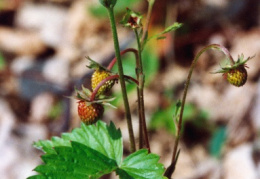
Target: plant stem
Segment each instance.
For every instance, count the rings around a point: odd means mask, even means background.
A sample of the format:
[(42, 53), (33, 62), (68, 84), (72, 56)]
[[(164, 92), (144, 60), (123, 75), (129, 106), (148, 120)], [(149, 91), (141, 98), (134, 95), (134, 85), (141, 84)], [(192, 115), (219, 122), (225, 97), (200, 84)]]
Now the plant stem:
[(132, 152), (136, 151), (135, 142), (135, 140), (133, 130), (131, 115), (130, 110), (127, 93), (125, 83), (123, 69), (121, 57), (120, 52), (119, 44), (118, 40), (116, 24), (114, 15), (114, 11), (112, 7), (108, 7), (110, 8), (107, 8), (109, 15), (110, 22), (113, 36), (115, 52), (115, 55), (117, 59), (118, 64), (119, 80), (121, 85), (121, 89), (124, 103), (126, 115), (126, 117), (128, 128), (130, 143), (130, 151)]
[(170, 179), (173, 172), (174, 172), (178, 157), (178, 147), (179, 141), (181, 134), (182, 125), (184, 108), (185, 103), (189, 85), (191, 79), (192, 73), (197, 62), (199, 58), (205, 51), (209, 49), (213, 49), (221, 51), (226, 55), (231, 64), (233, 64), (235, 63), (233, 59), (228, 50), (224, 47), (220, 45), (216, 44), (212, 44), (205, 47), (197, 53), (197, 54), (193, 60), (191, 65), (187, 79), (185, 85), (183, 96), (181, 103), (180, 115), (179, 118), (178, 122), (176, 139), (175, 139), (173, 152), (171, 164), (167, 169), (164, 175), (168, 178)]
[[(146, 39), (148, 35), (148, 31), (149, 25), (151, 20), (152, 10), (155, 0), (148, 0), (148, 4), (149, 2), (148, 7), (147, 18), (146, 23), (144, 27), (142, 36), (141, 41), (142, 45), (145, 39)], [(143, 47), (142, 48), (143, 50)]]
[(136, 36), (138, 49), (138, 56), (137, 60), (136, 67), (137, 80), (139, 81), (139, 85), (137, 89), (138, 98), (139, 116), (139, 138), (139, 144), (140, 148), (143, 148), (143, 136), (145, 141), (145, 142), (149, 152), (150, 152), (150, 146), (149, 142), (147, 129), (146, 124), (145, 116), (144, 101), (144, 95), (143, 91), (144, 85), (144, 79), (143, 68), (141, 50), (141, 44), (139, 35), (137, 30), (135, 28), (134, 31)]

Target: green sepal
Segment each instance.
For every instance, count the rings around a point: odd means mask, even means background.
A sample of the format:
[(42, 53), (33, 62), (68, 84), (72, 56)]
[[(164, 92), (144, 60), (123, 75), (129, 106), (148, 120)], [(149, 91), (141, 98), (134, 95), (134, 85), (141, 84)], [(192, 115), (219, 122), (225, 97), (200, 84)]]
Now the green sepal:
[(75, 86), (74, 89), (76, 93), (76, 94), (75, 98), (80, 100), (89, 101), (89, 99), (92, 93), (88, 88), (85, 88), (82, 84), (82, 90), (80, 90), (82, 91), (78, 90)]
[(76, 99), (85, 101), (87, 104), (88, 105), (92, 104), (93, 103), (98, 103), (104, 105), (109, 106), (116, 109), (117, 107), (111, 104), (110, 102), (111, 102), (116, 98), (114, 97), (110, 97), (103, 95), (99, 95), (98, 98), (92, 101), (90, 101), (90, 96), (91, 98), (92, 92), (87, 88), (85, 88), (82, 84), (82, 89), (81, 91), (79, 90), (75, 87), (76, 95), (74, 98), (76, 98)]
[(220, 73), (226, 73), (231, 70), (236, 69), (242, 66), (245, 66), (246, 62), (247, 62), (251, 59), (255, 57), (254, 56), (250, 57), (248, 57), (248, 58), (244, 60), (244, 55), (242, 54), (240, 55), (238, 55), (238, 60), (232, 65), (228, 65), (224, 67), (220, 67), (222, 68), (214, 72), (210, 72), (213, 74)]
[(91, 69), (97, 70), (101, 70), (110, 72), (107, 68), (98, 63), (90, 58), (89, 56), (85, 57), (90, 61), (90, 63), (87, 67)]
[(126, 9), (126, 13), (123, 18), (120, 22), (124, 27), (128, 27), (132, 29), (141, 28), (142, 26), (141, 19), (142, 21), (142, 15), (138, 14), (140, 13), (135, 12), (128, 8)]

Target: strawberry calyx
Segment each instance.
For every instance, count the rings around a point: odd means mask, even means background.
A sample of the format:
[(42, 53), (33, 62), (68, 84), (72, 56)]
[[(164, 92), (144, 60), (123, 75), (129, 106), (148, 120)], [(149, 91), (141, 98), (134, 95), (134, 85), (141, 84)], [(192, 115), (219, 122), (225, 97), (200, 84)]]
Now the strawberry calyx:
[(87, 88), (85, 88), (82, 84), (82, 89), (81, 91), (75, 88), (76, 93), (77, 94), (73, 97), (79, 100), (80, 101), (85, 101), (87, 105), (95, 104), (96, 103), (108, 106), (115, 108), (117, 108), (110, 103), (110, 102), (114, 100), (115, 99), (113, 96), (113, 98), (103, 95), (97, 96), (99, 97), (92, 100), (91, 97), (93, 93)]
[(234, 63), (232, 65), (224, 67), (221, 67), (221, 69), (213, 73), (222, 73), (224, 78), (231, 84), (237, 87), (241, 87), (242, 86), (246, 83), (247, 79), (247, 72), (246, 68), (249, 68), (246, 66), (246, 62), (254, 57), (248, 57), (248, 58), (244, 60), (244, 56), (243, 54), (240, 56), (238, 56), (238, 60)]
[(93, 60), (88, 56), (86, 57), (90, 62), (89, 66), (88, 64), (87, 67), (91, 69), (105, 71), (111, 73), (113, 73), (105, 67)]
[(224, 74), (232, 70), (237, 69), (244, 67), (248, 67), (246, 65), (246, 61), (247, 63), (250, 59), (254, 58), (254, 56), (250, 57), (248, 57), (248, 58), (244, 60), (244, 56), (242, 53), (241, 56), (239, 54), (238, 59), (234, 64), (225, 66), (226, 67), (221, 67), (221, 69), (215, 72), (212, 73), (222, 73)]

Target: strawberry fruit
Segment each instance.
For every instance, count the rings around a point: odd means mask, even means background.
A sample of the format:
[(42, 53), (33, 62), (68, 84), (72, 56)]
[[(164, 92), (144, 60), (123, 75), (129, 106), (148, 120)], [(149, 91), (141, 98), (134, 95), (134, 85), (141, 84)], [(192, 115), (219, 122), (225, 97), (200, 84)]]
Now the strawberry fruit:
[(95, 123), (97, 120), (101, 118), (104, 112), (104, 108), (102, 104), (96, 103), (89, 103), (83, 100), (80, 100), (78, 103), (78, 114), (82, 122), (83, 122), (88, 125), (91, 124)]
[(92, 92), (88, 89), (83, 86), (81, 91), (75, 89), (76, 93), (76, 96), (74, 96), (78, 101), (78, 114), (82, 122), (83, 122), (88, 125), (95, 123), (98, 120), (103, 116), (104, 110), (104, 105), (115, 107), (109, 103), (109, 102), (113, 100), (115, 98), (104, 97), (106, 96), (101, 96), (92, 100), (90, 99), (92, 95)]
[[(101, 81), (105, 79), (110, 76), (111, 76), (112, 73), (107, 69), (99, 64), (88, 57), (87, 57), (90, 62), (90, 65), (88, 66), (87, 67), (95, 70), (92, 76), (91, 81), (92, 90), (94, 91), (95, 89)], [(96, 95), (97, 96), (102, 95), (110, 91), (113, 86), (115, 82), (115, 80), (110, 80), (104, 83), (99, 89)]]
[(235, 69), (232, 69), (225, 73), (224, 75), (230, 84), (231, 84), (238, 87), (242, 86), (246, 83), (247, 79), (247, 72), (244, 66), (241, 66)]
[(254, 57), (248, 57), (245, 61), (243, 54), (240, 56), (238, 56), (238, 60), (233, 64), (230, 66), (222, 67), (219, 71), (213, 72), (216, 73), (222, 73), (224, 77), (225, 78), (226, 78), (229, 83), (237, 87), (241, 87), (242, 86), (246, 83), (247, 79), (247, 71), (245, 67), (247, 67), (245, 63), (249, 60), (253, 58)]
[[(93, 74), (91, 80), (92, 90), (93, 90), (97, 87), (100, 82), (111, 75), (112, 74), (108, 71), (101, 69), (97, 69)], [(111, 89), (113, 86), (115, 82), (115, 80), (110, 80), (105, 83), (105, 84), (100, 87), (97, 93), (97, 97), (98, 96), (102, 94), (106, 93), (111, 90)]]

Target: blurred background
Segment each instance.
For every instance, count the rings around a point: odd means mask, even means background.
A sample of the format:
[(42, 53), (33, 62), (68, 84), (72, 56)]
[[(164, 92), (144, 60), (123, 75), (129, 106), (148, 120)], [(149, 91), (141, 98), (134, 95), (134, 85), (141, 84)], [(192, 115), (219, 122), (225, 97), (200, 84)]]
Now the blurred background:
[[(170, 163), (175, 131), (173, 120), (175, 105), (181, 97), (190, 64), (197, 52), (205, 46), (214, 43), (223, 45), (229, 49), (234, 59), (243, 53), (245, 57), (256, 56), (248, 62), (248, 81), (243, 87), (237, 88), (228, 84), (221, 74), (210, 74), (226, 63), (224, 55), (217, 51), (208, 51), (201, 56), (195, 69), (187, 98), (187, 104), (185, 108), (183, 133), (180, 144), (181, 152), (173, 178), (181, 179), (260, 179), (260, 173), (260, 15), (260, 0), (157, 0), (154, 6), (150, 31), (149, 35), (155, 34), (176, 21), (184, 24), (175, 32), (167, 34), (167, 39), (150, 41), (143, 54), (146, 79), (145, 98), (146, 115), (151, 143), (151, 150), (161, 156), (161, 162), (167, 167)], [(33, 142), (42, 139), (50, 139), (52, 135), (59, 136), (63, 132), (67, 132), (80, 125), (80, 121), (77, 115), (77, 101), (66, 97), (73, 95), (74, 87), (81, 88), (82, 84), (90, 89), (90, 78), (93, 71), (86, 68), (88, 56), (106, 66), (114, 56), (113, 44), (108, 17), (104, 8), (100, 6), (98, 0), (0, 0), (0, 179), (23, 179), (34, 174), (33, 169), (41, 162), (40, 157), (43, 153), (33, 148)], [(113, 120), (123, 133), (126, 155), (128, 152), (128, 135), (119, 85), (113, 87), (113, 95), (117, 97), (113, 103), (118, 109), (106, 108), (103, 120), (107, 122)], [(120, 21), (127, 7), (144, 14), (144, 21), (147, 8), (147, 0), (119, 0), (116, 9), (116, 19)], [(118, 30), (121, 48), (136, 47), (134, 35), (130, 30), (123, 28), (118, 22)], [(128, 83), (127, 88), (129, 96), (136, 136), (138, 136), (138, 121), (135, 86)], [(134, 55), (130, 54), (123, 56), (125, 73), (135, 77), (134, 62)], [(118, 68), (114, 67), (115, 73)]]

